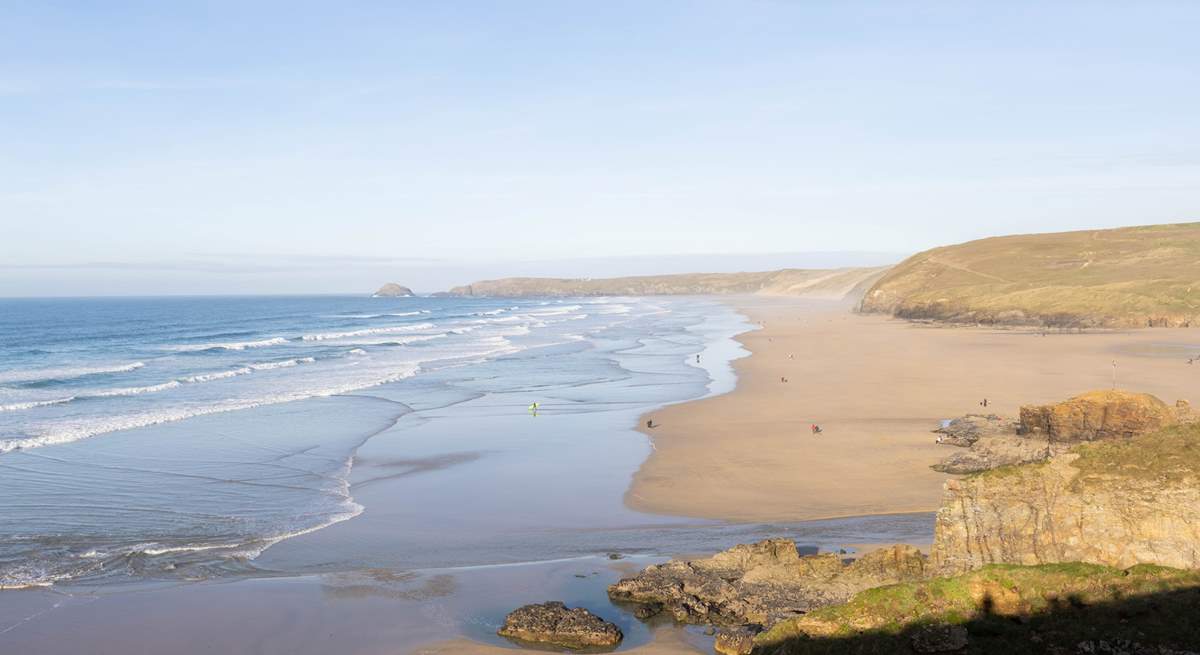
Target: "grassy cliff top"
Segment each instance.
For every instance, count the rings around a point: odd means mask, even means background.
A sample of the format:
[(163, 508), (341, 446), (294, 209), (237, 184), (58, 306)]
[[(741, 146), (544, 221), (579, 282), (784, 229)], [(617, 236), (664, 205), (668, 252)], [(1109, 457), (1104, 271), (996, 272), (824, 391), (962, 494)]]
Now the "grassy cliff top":
[(1200, 478), (1200, 423), (1189, 423), (1170, 427), (1156, 433), (1130, 439), (1119, 439), (1083, 444), (1074, 449), (1080, 456), (1071, 464), (1082, 473), (1079, 478), (1082, 483), (1104, 483), (1116, 477), (1141, 480), (1161, 484), (1188, 482)]
[(915, 255), (886, 272), (866, 293), (861, 307), (866, 311), (891, 313), (901, 317), (991, 323), (1033, 324), (1070, 327), (1091, 326), (1200, 325), (1200, 222), (1100, 230), (996, 237), (936, 248)]
[(1196, 644), (1200, 636), (1200, 624), (1188, 619), (1200, 597), (1200, 572), (1141, 565), (1124, 570), (1097, 565), (1074, 563), (1032, 566), (992, 565), (958, 576), (878, 587), (860, 593), (846, 603), (822, 608), (778, 624), (755, 638), (756, 653), (908, 653), (912, 637), (929, 624), (962, 626), (970, 638), (969, 652), (997, 653), (1044, 652), (1048, 646), (1067, 645), (1073, 653), (1077, 644), (1090, 639), (1128, 639), (1150, 644)]

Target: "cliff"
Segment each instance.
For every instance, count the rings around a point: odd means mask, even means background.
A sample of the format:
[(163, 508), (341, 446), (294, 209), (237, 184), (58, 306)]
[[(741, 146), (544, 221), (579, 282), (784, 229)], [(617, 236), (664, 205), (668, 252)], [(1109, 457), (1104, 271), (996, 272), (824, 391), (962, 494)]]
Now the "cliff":
[(752, 647), (735, 652), (763, 655), (892, 655), (908, 653), (969, 653), (979, 655), (1031, 653), (1094, 655), (1193, 655), (1200, 642), (1200, 624), (1194, 620), (1200, 597), (1200, 571), (1183, 571), (1145, 565), (1124, 569), (1084, 564), (1053, 564), (1034, 566), (993, 565), (956, 576), (897, 584), (861, 592), (847, 603), (821, 608), (778, 624), (753, 638)]
[(860, 307), (863, 311), (889, 313), (898, 317), (972, 323), (1078, 327), (1190, 326), (1200, 324), (1200, 222), (1115, 229), (996, 237), (932, 249), (910, 257), (887, 272), (866, 292)]
[(371, 296), (374, 297), (388, 298), (403, 297), (412, 297), (415, 295), (412, 290), (407, 287), (394, 283), (386, 283)]
[(1200, 568), (1200, 425), (1187, 423), (1142, 436), (1085, 443), (1043, 462), (995, 469), (947, 483), (935, 525), (935, 539), (931, 555), (932, 569), (942, 574), (953, 574), (993, 563), (1034, 564), (1081, 561), (1118, 567), (1147, 564), (1186, 568)]
[(1094, 391), (1052, 405), (1024, 406), (1020, 408), (1020, 432), (1027, 435), (1042, 436), (1052, 443), (1065, 443), (1100, 440), (1117, 437), (1131, 437), (1156, 431), (1174, 424), (1178, 419), (1177, 412), (1152, 395), (1117, 391)]
[(857, 298), (876, 279), (886, 271), (885, 267), (870, 268), (816, 269), (788, 269), (764, 272), (728, 273), (700, 273), (595, 279), (551, 278), (509, 278), (481, 281), (451, 289), (447, 296), (504, 297), (545, 296), (549, 297), (744, 294), (774, 295), (832, 299)]

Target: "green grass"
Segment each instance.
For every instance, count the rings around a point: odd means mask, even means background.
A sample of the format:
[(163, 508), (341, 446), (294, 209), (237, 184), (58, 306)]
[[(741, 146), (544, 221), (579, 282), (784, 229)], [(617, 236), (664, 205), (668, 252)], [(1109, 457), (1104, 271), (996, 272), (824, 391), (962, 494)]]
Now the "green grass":
[(1007, 322), (1066, 327), (1146, 325), (1150, 319), (1166, 319), (1172, 324), (1200, 321), (1200, 223), (1191, 223), (1089, 231), (997, 237), (924, 251), (895, 266), (867, 292), (862, 305), (865, 311), (883, 311), (906, 317), (993, 323)]
[(1072, 465), (1082, 471), (1078, 481), (1082, 484), (1094, 484), (1116, 476), (1125, 478), (1176, 484), (1196, 479), (1200, 471), (1200, 424), (1193, 423), (1171, 427), (1150, 435), (1146, 435), (1132, 439), (1120, 439), (1089, 443), (1078, 446), (1075, 450), (1080, 456)]
[[(971, 630), (979, 630), (979, 622), (999, 622), (1000, 627), (1022, 626), (1040, 616), (1043, 622), (1053, 621), (1060, 630), (1072, 631), (1072, 621), (1083, 621), (1083, 614), (1064, 612), (1064, 608), (1100, 608), (1120, 612), (1161, 595), (1182, 591), (1191, 593), (1200, 588), (1200, 571), (1187, 571), (1142, 564), (1125, 570), (1083, 563), (1068, 563), (1033, 566), (993, 565), (958, 576), (880, 587), (862, 592), (846, 603), (819, 609), (804, 616), (779, 623), (755, 641), (767, 653), (772, 647), (787, 644), (811, 644), (814, 638), (834, 642), (870, 635), (874, 639), (903, 636), (923, 624), (970, 624)], [(1081, 634), (1098, 626), (1076, 625)], [(1168, 632), (1173, 619), (1162, 622)], [(782, 652), (805, 652), (802, 648)], [(1171, 638), (1164, 633), (1156, 638)]]

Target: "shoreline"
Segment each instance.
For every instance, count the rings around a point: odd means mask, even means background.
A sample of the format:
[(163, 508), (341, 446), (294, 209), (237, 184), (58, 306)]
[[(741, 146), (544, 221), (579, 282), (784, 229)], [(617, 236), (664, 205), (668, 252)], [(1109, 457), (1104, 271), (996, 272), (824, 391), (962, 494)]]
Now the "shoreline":
[[(732, 362), (738, 381), (730, 393), (683, 402), (642, 415), (635, 428), (652, 444), (651, 454), (631, 479), (623, 500), (629, 508), (646, 513), (735, 522), (802, 521), (936, 511), (941, 502), (943, 482), (956, 476), (934, 472), (928, 467), (955, 451), (936, 444), (932, 432), (940, 420), (977, 412), (1016, 416), (1021, 405), (1056, 401), (1088, 390), (1111, 387), (1112, 360), (1120, 360), (1120, 386), (1152, 393), (1171, 404), (1195, 387), (1194, 371), (1172, 355), (1174, 344), (1200, 330), (1104, 330), (1044, 335), (1038, 330), (915, 323), (876, 314), (854, 314), (851, 303), (784, 298), (740, 297), (724, 300), (760, 328), (734, 337), (751, 355)], [(823, 427), (820, 436), (808, 431), (811, 423)]]

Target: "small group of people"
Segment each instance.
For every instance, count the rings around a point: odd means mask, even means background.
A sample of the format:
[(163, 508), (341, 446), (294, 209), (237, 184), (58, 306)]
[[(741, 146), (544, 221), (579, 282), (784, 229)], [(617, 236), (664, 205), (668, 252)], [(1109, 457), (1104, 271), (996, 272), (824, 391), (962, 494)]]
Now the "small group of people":
[(822, 428), (816, 423), (810, 425), (810, 430), (813, 435), (819, 434), (823, 432)]

